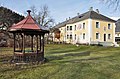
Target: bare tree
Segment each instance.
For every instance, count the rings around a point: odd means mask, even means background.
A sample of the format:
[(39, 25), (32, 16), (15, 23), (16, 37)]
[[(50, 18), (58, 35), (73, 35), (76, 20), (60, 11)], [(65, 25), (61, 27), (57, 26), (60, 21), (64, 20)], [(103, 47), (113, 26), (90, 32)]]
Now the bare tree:
[(116, 10), (120, 10), (120, 0), (98, 0), (101, 1), (108, 5), (108, 7), (113, 8), (114, 8), (115, 12)]
[(49, 27), (53, 25), (54, 24), (54, 20), (50, 17), (50, 13), (48, 9), (48, 6), (47, 5), (41, 6), (39, 12), (34, 5), (30, 7), (32, 15), (37, 22), (42, 26)]

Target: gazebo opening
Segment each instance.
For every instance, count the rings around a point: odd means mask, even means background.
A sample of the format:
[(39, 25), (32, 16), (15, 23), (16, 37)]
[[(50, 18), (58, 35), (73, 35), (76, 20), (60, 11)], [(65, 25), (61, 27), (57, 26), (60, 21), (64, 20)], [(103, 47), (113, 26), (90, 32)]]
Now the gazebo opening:
[[(14, 61), (17, 62), (39, 62), (44, 61), (45, 57), (44, 59), (44, 37), (45, 33), (49, 33), (48, 29), (45, 28), (36, 23), (35, 21), (30, 14), (31, 11), (30, 10), (26, 11), (28, 12), (28, 16), (24, 19), (18, 23), (14, 25), (11, 26), (9, 30), (10, 33), (13, 33), (14, 41)], [(19, 39), (19, 47), (17, 44), (17, 40), (15, 39)], [(27, 43), (29, 43), (29, 46), (27, 46)]]

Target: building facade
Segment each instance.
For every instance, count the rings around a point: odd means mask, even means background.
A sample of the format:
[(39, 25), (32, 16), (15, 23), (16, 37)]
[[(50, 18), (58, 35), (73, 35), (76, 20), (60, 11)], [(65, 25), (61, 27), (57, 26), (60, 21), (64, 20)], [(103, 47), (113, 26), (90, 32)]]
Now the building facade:
[[(77, 15), (77, 16), (65, 21), (65, 22), (59, 24), (55, 26), (55, 28), (59, 28), (60, 32), (60, 37), (59, 41), (61, 42), (65, 41), (64, 42), (68, 43), (77, 44), (75, 43), (84, 44), (96, 44), (108, 42), (112, 44), (113, 43), (115, 43), (115, 21), (105, 16), (100, 14), (99, 12), (96, 12), (92, 10), (90, 11), (89, 11), (80, 15)], [(56, 41), (57, 41), (57, 39), (53, 40)]]
[(115, 41), (118, 43), (120, 43), (120, 19), (118, 19), (116, 23), (115, 36)]

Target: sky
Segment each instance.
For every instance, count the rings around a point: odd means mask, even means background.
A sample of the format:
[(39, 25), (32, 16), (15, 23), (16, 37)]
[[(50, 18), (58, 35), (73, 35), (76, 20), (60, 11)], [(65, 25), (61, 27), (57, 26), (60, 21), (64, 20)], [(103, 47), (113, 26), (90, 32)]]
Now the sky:
[(0, 5), (8, 8), (20, 14), (25, 15), (25, 10), (26, 12), (29, 8), (30, 10), (30, 7), (34, 5), (34, 7), (35, 5), (37, 9), (39, 12), (40, 7), (44, 5), (47, 5), (50, 12), (50, 16), (54, 19), (55, 19), (55, 23), (57, 24), (57, 23), (65, 21), (66, 19), (67, 18), (72, 17), (70, 18), (77, 16), (77, 13), (81, 14), (87, 12), (91, 6), (92, 8), (93, 6), (93, 10), (99, 9), (101, 15), (102, 13), (103, 15), (117, 19), (120, 17), (120, 11), (114, 11), (113, 8), (108, 7), (105, 3), (101, 2), (99, 1), (101, 0), (0, 0)]

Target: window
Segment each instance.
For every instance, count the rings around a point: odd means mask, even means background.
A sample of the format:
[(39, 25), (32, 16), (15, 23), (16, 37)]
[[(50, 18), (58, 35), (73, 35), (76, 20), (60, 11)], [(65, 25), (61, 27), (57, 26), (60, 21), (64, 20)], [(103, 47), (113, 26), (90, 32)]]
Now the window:
[(99, 28), (99, 22), (96, 22), (96, 28)]
[(66, 33), (66, 28), (64, 29), (65, 31)]
[(76, 33), (75, 35), (75, 41), (76, 39)]
[(85, 33), (83, 33), (83, 39), (85, 39)]
[(72, 26), (70, 26), (70, 30), (72, 30)]
[(85, 23), (83, 23), (83, 29), (85, 29)]
[(67, 26), (67, 30), (69, 30), (69, 26)]
[(119, 36), (119, 34), (116, 35)]
[(104, 31), (106, 31), (106, 27), (104, 27)]
[(111, 29), (111, 24), (108, 24), (108, 29)]
[(108, 34), (108, 39), (111, 39), (111, 34)]
[(70, 39), (72, 39), (72, 34), (70, 34)]
[(67, 39), (69, 39), (69, 35), (67, 35)]
[(99, 39), (100, 36), (99, 35), (101, 34), (97, 33), (96, 34), (96, 39)]
[(75, 26), (75, 31), (76, 29), (76, 24)]

